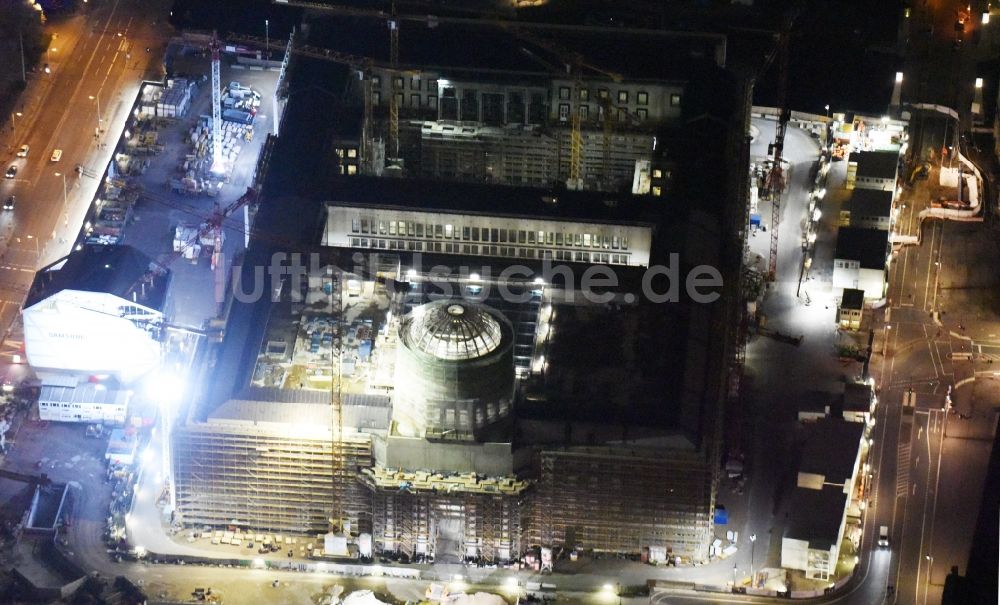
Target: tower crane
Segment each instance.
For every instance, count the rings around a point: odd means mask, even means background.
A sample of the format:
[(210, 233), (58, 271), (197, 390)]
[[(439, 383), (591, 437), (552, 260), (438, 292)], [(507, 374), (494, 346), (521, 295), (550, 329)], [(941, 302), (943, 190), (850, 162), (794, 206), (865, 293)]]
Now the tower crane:
[(221, 77), (220, 44), (216, 32), (213, 31), (213, 36), (210, 43), (212, 82), (212, 136), (213, 168), (218, 167), (222, 159), (222, 131), (221, 108)]
[(390, 33), (390, 64), (394, 74), (391, 80), (391, 96), (389, 106), (389, 115), (388, 152), (398, 163), (399, 153), (399, 145), (398, 141), (399, 131), (399, 89), (395, 71), (398, 67), (399, 55), (399, 22), (396, 16), (395, 2), (392, 2), (391, 18), (387, 23)]
[(772, 167), (766, 178), (766, 182), (772, 201), (772, 208), (768, 280), (772, 282), (776, 280), (779, 233), (779, 228), (781, 217), (781, 200), (785, 185), (785, 175), (782, 165), (783, 147), (786, 130), (790, 115), (790, 111), (787, 105), (787, 91), (789, 42), (790, 30), (797, 14), (792, 14), (785, 22), (777, 37), (775, 46), (761, 71), (766, 71), (771, 62), (777, 57), (778, 64), (776, 104), (779, 113), (774, 142), (771, 146), (772, 156)]

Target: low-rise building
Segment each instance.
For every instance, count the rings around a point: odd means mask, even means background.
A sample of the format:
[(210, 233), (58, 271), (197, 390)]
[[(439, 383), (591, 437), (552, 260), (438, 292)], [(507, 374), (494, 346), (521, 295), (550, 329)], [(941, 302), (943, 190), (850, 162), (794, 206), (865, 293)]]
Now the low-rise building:
[(803, 571), (809, 579), (827, 580), (835, 569), (846, 530), (848, 509), (860, 466), (864, 425), (839, 419), (822, 419), (810, 424), (800, 461), (796, 485), (790, 501), (788, 521), (782, 538), (781, 567)]
[(848, 330), (859, 330), (863, 313), (865, 291), (853, 288), (844, 288), (842, 297), (838, 311), (838, 324), (841, 329)]
[(887, 191), (894, 191), (896, 187), (897, 174), (899, 162), (899, 154), (895, 151), (860, 151), (851, 154), (849, 160), (847, 185), (849, 189), (871, 189)]
[(875, 229), (865, 229), (854, 227), (839, 228), (834, 262), (833, 281), (833, 288), (846, 288), (863, 290), (865, 299), (879, 299), (883, 297), (885, 286), (885, 274), (888, 256), (888, 232)]
[(65, 375), (52, 374), (47, 376), (40, 389), (38, 403), (39, 419), (43, 421), (96, 423), (116, 425), (122, 425), (126, 422), (129, 404), (133, 394), (131, 390), (121, 388), (113, 378), (103, 382), (83, 379), (73, 374)]
[(892, 221), (892, 204), (894, 194), (892, 190), (880, 190), (859, 188), (854, 190), (850, 199), (845, 202), (841, 209), (840, 216), (840, 222), (841, 226), (876, 229), (888, 231), (891, 227)]
[(877, 401), (870, 384), (863, 382), (847, 382), (842, 397), (838, 400), (839, 416), (850, 422), (866, 423), (874, 412)]

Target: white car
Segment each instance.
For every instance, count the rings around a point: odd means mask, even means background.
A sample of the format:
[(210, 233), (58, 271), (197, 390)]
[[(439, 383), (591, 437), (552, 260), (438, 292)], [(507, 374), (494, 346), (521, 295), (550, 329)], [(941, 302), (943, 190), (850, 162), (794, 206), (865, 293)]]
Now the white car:
[(17, 153), (17, 157), (21, 157), (23, 158), (28, 156), (29, 150), (29, 145), (25, 144), (21, 145)]
[(52, 154), (50, 158), (51, 162), (59, 162), (61, 158), (62, 154), (62, 150), (60, 149), (55, 149)]

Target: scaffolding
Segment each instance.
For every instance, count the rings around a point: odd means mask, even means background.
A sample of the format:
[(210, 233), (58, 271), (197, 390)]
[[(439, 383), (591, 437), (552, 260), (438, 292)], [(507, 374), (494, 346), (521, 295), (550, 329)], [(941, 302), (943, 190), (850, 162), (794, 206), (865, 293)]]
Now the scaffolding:
[(361, 479), (373, 495), (373, 516), (372, 525), (377, 551), (396, 553), (418, 558), (422, 556), (439, 559), (446, 554), (440, 546), (439, 536), (442, 525), (450, 521), (461, 526), (462, 541), (458, 555), (463, 560), (479, 560), (486, 563), (506, 562), (518, 557), (521, 547), (521, 498), (530, 483), (512, 477), (482, 478), (473, 473), (453, 474), (430, 473), (425, 471), (407, 472), (376, 467), (362, 470)]
[[(233, 525), (254, 530), (299, 534), (323, 533), (329, 530), (334, 510), (341, 509), (357, 532), (371, 531), (370, 495), (355, 479), (356, 472), (372, 465), (371, 438), (364, 434), (347, 434), (337, 447), (329, 437), (320, 439), (294, 437), (290, 432), (208, 422), (190, 424), (175, 432), (175, 472), (177, 487), (178, 510), (186, 524), (220, 527)], [(336, 451), (342, 452), (343, 460), (335, 464)], [(342, 506), (334, 507), (338, 499)]]
[(707, 559), (707, 547), (712, 538), (712, 496), (715, 471), (709, 458), (696, 452), (667, 452), (655, 449), (629, 451), (618, 448), (573, 448), (566, 450), (543, 451), (541, 455), (539, 484), (533, 496), (526, 536), (527, 543), (553, 547), (622, 553), (640, 553), (647, 547), (664, 547), (668, 553), (697, 561)]

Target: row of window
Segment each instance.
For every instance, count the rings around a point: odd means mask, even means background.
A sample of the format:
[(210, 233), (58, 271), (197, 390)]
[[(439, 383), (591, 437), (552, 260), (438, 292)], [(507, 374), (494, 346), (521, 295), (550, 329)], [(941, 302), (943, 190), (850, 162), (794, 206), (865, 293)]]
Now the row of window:
[(554, 250), (508, 246), (502, 246), (437, 242), (408, 241), (377, 238), (364, 238), (352, 237), (349, 244), (353, 248), (366, 248), (399, 251), (441, 253), (466, 255), (562, 261), (567, 262), (596, 263), (614, 265), (629, 265), (629, 253), (619, 254), (565, 250)]
[[(418, 93), (410, 94), (410, 103), (409, 107), (418, 108), (423, 107), (429, 109), (436, 110), (438, 106), (438, 99), (437, 95), (426, 95), (426, 97)], [(376, 106), (380, 105), (381, 101), (381, 93), (377, 91), (372, 91), (372, 103)], [(397, 106), (404, 107), (404, 93), (400, 92), (396, 94)]]
[(585, 232), (561, 232), (463, 226), (459, 227), (451, 224), (440, 224), (409, 221), (380, 220), (364, 218), (353, 218), (351, 226), (352, 233), (379, 235), (396, 235), (404, 237), (447, 239), (478, 242), (557, 246), (568, 246), (617, 250), (628, 250), (629, 243), (627, 236), (608, 235)]
[[(649, 94), (645, 91), (638, 91), (635, 95), (635, 103), (640, 106), (647, 106), (649, 103)], [(629, 104), (631, 96), (629, 90), (619, 90), (617, 93), (617, 101), (621, 104)], [(559, 100), (566, 101), (572, 100), (571, 88), (567, 86), (563, 86), (559, 88)], [(580, 88), (578, 94), (578, 100), (585, 102), (590, 101), (590, 90), (586, 88)], [(600, 100), (606, 100), (610, 98), (610, 91), (604, 87), (597, 89), (597, 98)], [(681, 95), (677, 93), (672, 93), (670, 97), (671, 106), (680, 106)]]
[[(422, 81), (419, 75), (410, 76), (409, 83), (409, 90), (421, 91)], [(400, 76), (392, 78), (392, 87), (396, 90), (403, 90), (404, 86), (404, 78)], [(434, 80), (427, 80), (426, 91), (437, 91), (438, 86), (438, 82), (435, 78)], [(375, 90), (381, 87), (381, 77), (375, 74), (372, 78), (372, 85)]]
[[(568, 103), (559, 104), (558, 112), (559, 120), (564, 122), (569, 119), (570, 107)], [(580, 119), (585, 121), (589, 119), (589, 106), (585, 105), (579, 105), (578, 110)], [(640, 108), (635, 111), (633, 115), (640, 121), (645, 120), (648, 116), (648, 112), (645, 108)], [(618, 121), (625, 121), (629, 113), (624, 108), (618, 108), (615, 119)]]
[[(40, 401), (39, 406), (46, 409), (65, 408), (81, 409), (83, 404), (79, 404), (61, 403), (63, 404)], [(112, 410), (123, 413), (125, 410), (125, 406), (115, 406)], [(101, 404), (88, 404), (88, 408), (95, 406), (105, 407)]]

